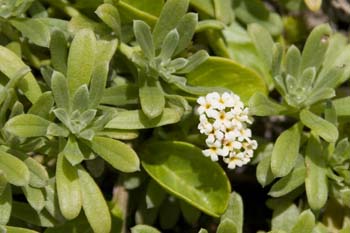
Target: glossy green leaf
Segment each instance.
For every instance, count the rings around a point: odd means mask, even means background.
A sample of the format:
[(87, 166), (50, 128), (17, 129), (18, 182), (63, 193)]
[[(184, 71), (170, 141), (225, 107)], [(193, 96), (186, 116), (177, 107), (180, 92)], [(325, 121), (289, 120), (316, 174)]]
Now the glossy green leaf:
[(50, 37), (50, 31), (48, 27), (44, 23), (37, 19), (33, 18), (15, 18), (10, 20), (10, 23), (26, 37), (32, 42), (37, 45), (45, 47), (49, 47)]
[(137, 225), (131, 228), (131, 233), (159, 233), (161, 232), (157, 230), (157, 229), (150, 226), (144, 225)]
[(3, 225), (7, 225), (8, 222), (11, 216), (12, 204), (12, 196), (11, 185), (7, 183), (7, 185), (5, 182), (5, 186), (4, 189), (0, 195), (0, 224)]
[(63, 154), (59, 154), (56, 166), (56, 179), (57, 191), (59, 206), (63, 216), (67, 219), (72, 219), (76, 218), (79, 214), (81, 209), (82, 204), (81, 195), (81, 191), (79, 182), (79, 178), (77, 173), (77, 169), (73, 166), (65, 159)]
[(270, 68), (272, 64), (273, 48), (274, 43), (272, 38), (268, 31), (263, 27), (258, 24), (252, 24), (248, 26), (248, 32), (259, 55), (267, 68), (268, 69)]
[[(234, 92), (235, 94), (239, 95), (244, 102), (248, 102), (249, 98), (256, 92), (266, 93), (267, 89), (264, 80), (259, 76), (252, 70), (232, 61), (228, 59), (217, 57), (210, 57), (209, 59), (187, 75), (188, 83), (195, 86), (218, 86), (227, 88)], [(213, 77), (217, 77), (214, 80)]]
[(284, 106), (278, 103), (269, 98), (265, 95), (259, 92), (257, 92), (251, 97), (248, 104), (249, 106), (249, 110), (250, 114), (260, 116), (267, 116), (280, 115), (288, 109)]
[(136, 40), (141, 48), (143, 50), (142, 51), (147, 58), (152, 59), (155, 55), (155, 50), (153, 42), (153, 36), (152, 38), (151, 28), (144, 22), (140, 20), (135, 20), (133, 23), (133, 27)]
[(2, 171), (9, 183), (19, 186), (23, 186), (28, 184), (29, 183), (30, 175), (29, 171), (27, 167), (21, 160), (14, 156), (1, 150), (0, 151), (0, 171)]
[(63, 74), (66, 74), (67, 68), (68, 45), (68, 43), (63, 32), (58, 30), (55, 30), (51, 35), (50, 47), (51, 63), (54, 69)]
[(228, 219), (224, 219), (226, 220), (221, 221), (218, 227), (216, 232), (219, 233), (237, 233), (237, 230), (235, 222), (232, 221)]
[[(23, 68), (27, 68), (27, 67), (23, 61), (14, 53), (10, 50), (2, 46), (0, 46), (0, 71), (5, 74), (8, 78), (12, 79), (19, 70)], [(37, 101), (37, 100), (41, 95), (41, 90), (39, 86), (32, 73), (28, 73), (19, 81), (18, 86), (20, 89), (29, 100), (33, 103)]]
[(321, 65), (323, 61), (324, 56), (327, 50), (328, 44), (328, 38), (331, 34), (331, 30), (330, 26), (326, 24), (322, 24), (314, 28), (310, 34), (306, 42), (302, 53), (301, 64), (301, 70), (303, 70), (308, 67), (315, 67), (317, 71), (318, 69)]
[(169, 108), (165, 108), (162, 115), (160, 117), (153, 119), (148, 119), (146, 115), (142, 111), (138, 110), (133, 110), (129, 111), (121, 112), (109, 122), (107, 123), (106, 128), (119, 129), (141, 129), (158, 127), (163, 125), (172, 124), (178, 122), (181, 118), (181, 114), (177, 111), (173, 109)]
[[(168, 191), (198, 208), (208, 214), (214, 216), (218, 216), (225, 212), (229, 200), (230, 186), (227, 178), (224, 172), (219, 166), (203, 156), (201, 150), (188, 143), (178, 142), (154, 142), (145, 145), (141, 153), (142, 165), (149, 175)], [(210, 190), (202, 187), (210, 187)]]
[(312, 209), (317, 210), (321, 209), (325, 204), (327, 200), (328, 196), (328, 191), (327, 172), (324, 155), (322, 152), (321, 143), (312, 135), (309, 140), (307, 145), (305, 158), (306, 174), (305, 183), (306, 193), (309, 205)]
[(28, 185), (22, 187), (23, 192), (28, 202), (32, 208), (39, 212), (45, 207), (45, 196), (43, 190), (42, 190), (38, 188), (34, 188)]
[(299, 124), (296, 124), (290, 128), (286, 130), (278, 137), (276, 141), (272, 152), (271, 161), (271, 170), (273, 174), (277, 177), (282, 177), (288, 174), (293, 168), (296, 162), (299, 153), (300, 139), (301, 130)]
[(117, 140), (112, 139), (104, 137), (95, 136), (91, 143), (91, 149), (109, 163), (115, 168), (121, 171), (126, 172), (133, 172), (139, 170), (139, 161), (138, 157), (132, 148), (125, 144)]
[(139, 89), (139, 95), (141, 107), (143, 112), (149, 119), (153, 119), (161, 115), (164, 109), (165, 105), (165, 99), (164, 95), (163, 90), (159, 81), (155, 81), (153, 80), (149, 77), (144, 77), (143, 83), (141, 85)]
[(325, 120), (313, 113), (308, 110), (305, 109), (300, 112), (300, 119), (303, 124), (312, 130), (312, 132), (321, 137), (328, 142), (335, 142), (338, 138), (339, 133), (338, 132), (337, 128), (331, 123)]
[(45, 210), (44, 210), (39, 213), (27, 204), (21, 202), (13, 201), (12, 204), (12, 216), (28, 223), (31, 224), (44, 227), (51, 227), (55, 226), (58, 222)]
[(111, 218), (107, 204), (100, 189), (95, 182), (91, 176), (81, 167), (78, 170), (79, 180), (82, 198), (82, 203), (84, 211), (89, 223), (93, 230), (97, 233), (109, 233), (111, 229)]
[(274, 183), (269, 192), (269, 195), (273, 197), (280, 197), (289, 193), (297, 188), (303, 184), (305, 179), (306, 174), (306, 170), (304, 165), (300, 166), (295, 167), (293, 171), (286, 176), (282, 178), (275, 183)]
[(28, 111), (29, 114), (32, 114), (37, 115), (43, 118), (48, 119), (50, 114), (50, 110), (51, 110), (54, 104), (54, 101), (53, 96), (51, 92), (46, 92), (42, 94), (34, 104), (33, 102), (33, 104)]
[(90, 81), (94, 66), (96, 49), (96, 38), (94, 34), (91, 30), (87, 29), (83, 29), (78, 32), (75, 36), (71, 44), (68, 56), (67, 72), (67, 76), (69, 92), (72, 95), (81, 85), (86, 84), (88, 85)]
[(5, 126), (6, 130), (13, 134), (17, 136), (24, 137), (33, 137), (46, 136), (47, 129), (50, 123), (49, 121), (36, 115), (30, 114), (23, 114), (12, 118), (8, 121), (7, 122)]
[(315, 225), (315, 217), (311, 210), (306, 210), (302, 212), (298, 218), (297, 222), (296, 223), (293, 227), (291, 231), (291, 233), (301, 233), (299, 232), (308, 233), (312, 233)]
[(97, 52), (96, 56), (100, 59), (97, 59), (95, 65), (92, 76), (91, 80), (90, 89), (90, 108), (95, 108), (99, 105), (102, 98), (103, 98), (103, 94), (106, 86), (108, 75), (109, 67), (109, 63), (113, 56), (117, 48), (118, 40), (106, 41), (99, 40), (97, 43)]
[(117, 9), (112, 4), (106, 3), (101, 5), (96, 9), (95, 13), (99, 16), (101, 20), (111, 28), (120, 39), (121, 35), (121, 21), (119, 13)]
[[(179, 21), (185, 14), (187, 10), (189, 4), (189, 0), (168, 0), (164, 5), (158, 20), (154, 28), (153, 35), (155, 48), (159, 48), (167, 34), (173, 29), (175, 28)], [(176, 12), (176, 14), (173, 13)]]
[(233, 222), (235, 226), (235, 232), (238, 233), (242, 233), (243, 229), (243, 202), (241, 196), (237, 193), (233, 192), (230, 197), (229, 205), (228, 206), (225, 212), (221, 217), (221, 221), (220, 226), (225, 220), (229, 220)]

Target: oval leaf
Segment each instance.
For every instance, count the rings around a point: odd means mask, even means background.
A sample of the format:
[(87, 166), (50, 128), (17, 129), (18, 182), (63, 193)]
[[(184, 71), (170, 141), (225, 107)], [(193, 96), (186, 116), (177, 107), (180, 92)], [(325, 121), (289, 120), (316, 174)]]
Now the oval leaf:
[(300, 139), (300, 128), (299, 124), (295, 124), (295, 125), (282, 133), (277, 139), (272, 152), (271, 163), (271, 170), (273, 174), (277, 177), (282, 177), (288, 174), (293, 168), (296, 162), (299, 153)]
[(227, 177), (224, 172), (218, 164), (214, 163), (209, 159), (203, 156), (200, 149), (190, 144), (181, 142), (155, 142), (145, 145), (141, 154), (142, 164), (148, 174), (167, 190), (175, 195), (208, 214), (212, 216), (219, 217), (226, 209), (228, 204), (231, 188)]
[(131, 233), (159, 233), (161, 232), (157, 230), (157, 229), (150, 226), (144, 225), (137, 225), (131, 228)]
[(94, 151), (105, 160), (109, 163), (115, 168), (121, 171), (126, 172), (134, 172), (139, 170), (139, 160), (137, 155), (133, 149), (129, 146), (117, 140), (111, 139), (112, 138), (101, 137), (95, 136), (91, 143), (91, 149)]
[(27, 167), (21, 160), (14, 156), (5, 152), (0, 150), (0, 169), (4, 174), (9, 183), (19, 186), (23, 186), (28, 184), (30, 178), (30, 174), (28, 169)]
[(248, 102), (249, 98), (256, 92), (266, 93), (267, 89), (264, 80), (259, 76), (252, 70), (232, 61), (233, 60), (217, 57), (209, 57), (208, 59), (194, 70), (187, 75), (188, 79), (188, 84), (199, 86), (211, 86), (209, 87), (218, 86), (223, 87), (229, 89), (241, 97), (244, 102)]
[(2, 225), (6, 225), (10, 219), (12, 207), (12, 194), (11, 185), (9, 184), (5, 184), (5, 188), (0, 196), (0, 224)]

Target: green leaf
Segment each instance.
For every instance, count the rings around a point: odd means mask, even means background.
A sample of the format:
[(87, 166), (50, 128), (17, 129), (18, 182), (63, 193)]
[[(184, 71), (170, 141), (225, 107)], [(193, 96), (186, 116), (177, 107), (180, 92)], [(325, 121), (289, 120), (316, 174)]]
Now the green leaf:
[(348, 95), (347, 97), (339, 98), (332, 101), (333, 106), (334, 105), (337, 116), (350, 116), (350, 98)]
[(0, 224), (3, 225), (7, 225), (8, 222), (11, 216), (12, 204), (12, 196), (11, 185), (7, 183), (7, 185), (5, 182), (5, 186), (4, 189), (0, 195)]
[(325, 120), (313, 113), (306, 109), (305, 109), (300, 112), (300, 119), (303, 124), (312, 130), (312, 132), (321, 137), (328, 142), (335, 142), (338, 138), (338, 131), (336, 127), (331, 123)]
[(186, 222), (190, 224), (195, 224), (199, 219), (201, 215), (201, 211), (184, 201), (181, 201), (180, 199), (180, 208), (183, 216)]
[(54, 98), (55, 99), (56, 107), (65, 109), (66, 111), (70, 111), (70, 98), (67, 81), (64, 75), (58, 72), (54, 71), (52, 75), (51, 83), (51, 87)]
[(212, 0), (190, 0), (190, 2), (191, 6), (195, 8), (199, 12), (203, 12), (203, 14), (208, 15), (210, 18), (214, 18), (215, 16), (215, 12), (214, 5)]
[(17, 136), (22, 137), (35, 137), (46, 136), (47, 129), (50, 123), (48, 120), (32, 114), (21, 114), (23, 115), (19, 115), (12, 118), (6, 123), (5, 127), (7, 131)]
[(301, 54), (299, 50), (296, 46), (292, 45), (288, 50), (286, 54), (286, 73), (291, 75), (295, 77), (298, 77), (300, 73), (301, 59)]
[(81, 167), (78, 170), (79, 179), (81, 191), (83, 209), (86, 216), (90, 225), (94, 231), (94, 232), (99, 233), (109, 233), (111, 229), (111, 218), (107, 204), (100, 189), (95, 182), (91, 176)]
[(324, 154), (323, 154), (320, 142), (312, 135), (309, 139), (306, 150), (305, 158), (306, 174), (305, 183), (306, 193), (309, 205), (314, 210), (318, 210), (322, 208), (327, 201), (328, 193), (327, 170), (325, 162)]
[(133, 24), (133, 26), (135, 37), (144, 54), (148, 59), (152, 59), (155, 55), (155, 50), (153, 42), (153, 36), (152, 38), (151, 28), (144, 22), (140, 20), (135, 20)]
[(102, 136), (115, 139), (124, 140), (131, 140), (137, 138), (139, 134), (138, 135), (138, 131), (130, 130), (126, 130), (110, 129), (106, 129), (101, 131), (100, 131), (95, 135), (100, 136)]
[(328, 37), (329, 37), (331, 33), (331, 29), (329, 25), (327, 24), (323, 24), (314, 28), (310, 34), (306, 42), (302, 53), (301, 64), (301, 70), (305, 70), (303, 69), (310, 67), (315, 67), (317, 71), (318, 70), (322, 63), (328, 46)]
[(32, 230), (24, 228), (17, 227), (7, 226), (6, 227), (7, 233), (39, 233), (39, 232)]
[[(185, 14), (188, 8), (189, 2), (189, 0), (168, 0), (164, 5), (158, 20), (154, 28), (153, 35), (155, 48), (159, 48), (164, 40), (164, 39), (169, 32), (176, 27), (180, 20)], [(176, 14), (173, 13), (176, 12)]]
[[(139, 89), (139, 94), (141, 107), (143, 112), (148, 118), (153, 119), (161, 115), (164, 109), (165, 105), (165, 99), (164, 95), (163, 90), (159, 81), (154, 80), (149, 77), (139, 77), (144, 79), (141, 84), (140, 88)], [(143, 75), (141, 70), (138, 75)]]
[(221, 221), (220, 226), (225, 220), (229, 220), (233, 222), (235, 226), (235, 232), (238, 233), (242, 233), (243, 229), (243, 202), (241, 196), (237, 193), (233, 192), (230, 197), (229, 205), (228, 206), (225, 212), (221, 217)]
[(264, 27), (274, 36), (280, 35), (283, 29), (283, 24), (280, 16), (276, 13), (269, 11), (264, 4), (264, 3), (259, 0), (234, 0), (233, 4), (234, 8), (235, 15), (238, 20), (246, 24), (257, 23)]
[(115, 33), (118, 38), (120, 38), (122, 34), (121, 31), (121, 21), (119, 13), (117, 9), (112, 4), (106, 3), (101, 5), (96, 9), (96, 11), (95, 12), (105, 24), (107, 24)]
[(197, 233), (207, 233), (209, 232), (205, 229), (201, 228), (199, 232)]
[(174, 228), (179, 220), (180, 214), (180, 208), (177, 200), (173, 198), (166, 198), (164, 202), (162, 204), (159, 210), (159, 219), (160, 227), (163, 229), (167, 230), (174, 229)]
[(59, 72), (63, 74), (66, 74), (67, 68), (68, 45), (68, 43), (63, 32), (58, 30), (56, 30), (52, 32), (51, 37), (50, 46), (51, 63), (54, 69)]
[(173, 55), (178, 45), (179, 39), (179, 34), (175, 28), (168, 33), (164, 39), (163, 43), (162, 41), (161, 51), (159, 55), (159, 56), (162, 60), (162, 61), (166, 62), (170, 61), (170, 59)]
[(83, 29), (78, 32), (75, 36), (71, 44), (68, 56), (67, 75), (68, 84), (69, 92), (72, 96), (81, 85), (85, 84), (89, 84), (93, 70), (95, 61), (96, 45), (96, 38), (94, 34), (91, 30), (87, 29)]
[(219, 20), (226, 24), (229, 24), (233, 22), (234, 18), (232, 3), (232, 1), (230, 0), (215, 0), (213, 1), (215, 12), (215, 17)]
[[(15, 53), (8, 49), (0, 45), (0, 71), (6, 75), (9, 79), (13, 79), (18, 72), (20, 70), (24, 68), (29, 68)], [(36, 102), (41, 95), (41, 90), (37, 82), (32, 73), (28, 73), (19, 81), (18, 86), (19, 88), (30, 101), (32, 103)]]
[[(266, 93), (267, 89), (264, 80), (259, 76), (252, 70), (244, 67), (237, 63), (231, 60), (223, 58), (217, 57), (210, 57), (203, 63), (193, 71), (187, 75), (188, 83), (195, 86), (203, 86), (208, 87), (218, 86), (230, 89), (230, 90), (241, 97), (242, 101), (247, 102), (252, 95), (257, 92)], [(214, 80), (213, 77), (217, 77)]]
[(267, 116), (280, 115), (288, 109), (285, 106), (281, 105), (269, 98), (265, 95), (259, 92), (256, 92), (250, 99), (248, 104), (249, 106), (249, 110), (250, 114), (260, 116)]
[(203, 50), (199, 50), (194, 54), (192, 55), (187, 59), (188, 61), (186, 65), (186, 66), (181, 69), (176, 71), (177, 74), (186, 74), (191, 72), (192, 71), (207, 60), (209, 57), (208, 53), (207, 52)]
[(16, 19), (11, 19), (10, 22), (15, 28), (21, 32), (24, 37), (26, 37), (32, 42), (37, 45), (44, 47), (49, 47), (50, 37), (50, 31), (49, 29), (44, 23), (37, 19), (33, 18), (14, 18)]
[(127, 85), (118, 85), (108, 88), (104, 90), (102, 100), (101, 98), (101, 103), (116, 106), (120, 106), (130, 104), (134, 104), (138, 103), (138, 86), (137, 86), (133, 84), (129, 84)]
[(30, 175), (29, 171), (27, 167), (21, 160), (14, 156), (1, 150), (0, 151), (0, 171), (2, 171), (9, 183), (10, 183), (17, 186), (23, 186), (28, 184), (29, 183)]
[(70, 163), (73, 167), (74, 166), (81, 163), (84, 159), (84, 156), (80, 149), (77, 141), (75, 137), (70, 135), (65, 146), (62, 152), (61, 153)]
[(153, 180), (151, 180), (148, 185), (147, 187), (146, 196), (146, 207), (148, 208), (152, 208), (159, 207), (162, 203), (166, 197), (166, 193), (164, 189)]
[(41, 117), (47, 119), (49, 118), (50, 112), (54, 104), (54, 101), (52, 93), (48, 91), (48, 92), (43, 93), (37, 100), (30, 108), (28, 111), (29, 114), (33, 114)]
[(299, 152), (300, 141), (300, 137), (301, 131), (300, 126), (298, 123), (293, 126), (282, 133), (277, 139), (272, 152), (271, 161), (271, 170), (273, 174), (277, 177), (282, 177), (288, 174), (293, 168), (297, 160)]
[(81, 209), (82, 203), (81, 191), (79, 182), (79, 178), (77, 173), (77, 169), (68, 162), (65, 158), (63, 154), (59, 154), (58, 157), (56, 167), (56, 179), (57, 191), (59, 206), (63, 216), (67, 219), (72, 219), (76, 218), (79, 214)]
[(92, 141), (90, 146), (92, 150), (113, 166), (114, 168), (124, 172), (134, 172), (139, 170), (139, 160), (137, 155), (133, 149), (129, 146), (117, 140), (112, 139), (104, 137), (95, 136)]
[(258, 24), (252, 24), (248, 26), (248, 32), (259, 55), (267, 68), (268, 69), (270, 68), (272, 64), (273, 48), (274, 43), (272, 38), (268, 31), (263, 27)]
[(190, 144), (181, 142), (153, 142), (145, 145), (141, 153), (142, 164), (147, 173), (154, 179), (164, 188), (173, 194), (189, 203), (199, 209), (212, 216), (218, 217), (226, 210), (229, 200), (230, 186), (227, 178), (224, 172), (218, 164), (214, 163), (209, 159), (204, 157), (200, 149)]
[(273, 185), (270, 190), (268, 194), (273, 197), (280, 197), (285, 195), (289, 193), (297, 188), (303, 184), (305, 179), (306, 174), (306, 170), (304, 165), (300, 166), (295, 167), (293, 171), (286, 176), (282, 178), (275, 183)]
[(133, 110), (121, 112), (115, 117), (110, 121), (106, 124), (105, 128), (120, 129), (139, 129), (152, 128), (170, 124), (177, 123), (181, 118), (181, 114), (177, 111), (173, 109), (169, 108), (164, 108), (163, 114), (155, 119), (150, 119), (140, 110)]
[(51, 227), (55, 226), (58, 222), (45, 210), (44, 210), (39, 213), (27, 204), (21, 202), (13, 201), (12, 204), (12, 216), (21, 220), (27, 223), (39, 226), (46, 227)]
[(315, 217), (311, 210), (306, 210), (302, 212), (298, 218), (297, 222), (296, 223), (293, 227), (291, 231), (291, 233), (301, 233), (299, 232), (308, 233), (312, 233), (315, 225)]
[(117, 48), (118, 40), (106, 41), (98, 40), (97, 43), (97, 53), (96, 55), (99, 59), (96, 61), (91, 80), (90, 89), (90, 108), (95, 108), (99, 105), (102, 98), (103, 98), (103, 94), (106, 86), (108, 75), (109, 67), (109, 63), (113, 56)]
[(177, 25), (176, 29), (179, 34), (179, 39), (177, 47), (174, 53), (174, 56), (178, 54), (188, 47), (191, 42), (191, 41), (196, 29), (198, 21), (198, 17), (197, 14), (193, 13), (186, 13), (180, 20)]
[(39, 212), (45, 207), (45, 196), (42, 190), (38, 188), (34, 188), (28, 185), (22, 187), (23, 192), (28, 202), (32, 208)]
[(308, 8), (313, 11), (316, 12), (320, 9), (322, 4), (322, 0), (304, 0), (305, 3)]
[(137, 225), (131, 228), (131, 233), (159, 233), (161, 232), (157, 230), (157, 229), (150, 226), (144, 225)]
[(78, 88), (77, 89), (74, 94), (72, 98), (72, 109), (73, 111), (78, 110), (81, 112), (82, 112), (88, 109), (89, 105), (89, 91), (86, 83)]
[(256, 176), (259, 183), (264, 187), (269, 184), (274, 180), (274, 176), (271, 170), (271, 155), (267, 156), (265, 156), (259, 163), (256, 170)]
[(292, 203), (293, 204), (288, 204), (278, 205), (276, 209), (273, 212), (272, 220), (271, 225), (272, 230), (281, 230), (286, 232), (290, 232), (291, 228), (292, 229), (296, 222), (299, 215), (299, 211), (297, 206), (296, 205)]
[(49, 176), (47, 171), (45, 167), (33, 158), (27, 156), (23, 161), (24, 161), (30, 172), (30, 176), (29, 185), (36, 188), (42, 188), (46, 186), (49, 179)]
[(218, 227), (216, 232), (219, 233), (237, 233), (237, 231), (236, 224), (232, 221), (228, 219), (224, 219), (226, 220), (221, 221)]

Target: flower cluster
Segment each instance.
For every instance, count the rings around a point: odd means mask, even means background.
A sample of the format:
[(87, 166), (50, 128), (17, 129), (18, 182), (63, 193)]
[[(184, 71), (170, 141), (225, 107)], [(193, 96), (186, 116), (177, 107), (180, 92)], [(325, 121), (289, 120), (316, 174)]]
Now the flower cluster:
[(251, 139), (252, 134), (247, 125), (252, 123), (252, 122), (248, 115), (248, 108), (245, 108), (239, 97), (235, 94), (226, 92), (221, 95), (216, 92), (212, 92), (203, 97), (199, 97), (197, 101), (199, 105), (198, 110), (200, 122), (198, 126), (200, 133), (207, 135), (206, 142), (208, 149), (203, 150), (204, 155), (211, 158), (212, 161), (218, 161), (220, 155), (223, 157), (223, 161), (228, 164), (228, 168), (233, 169), (237, 166), (240, 167), (248, 163), (253, 156), (253, 152), (257, 147), (257, 142)]

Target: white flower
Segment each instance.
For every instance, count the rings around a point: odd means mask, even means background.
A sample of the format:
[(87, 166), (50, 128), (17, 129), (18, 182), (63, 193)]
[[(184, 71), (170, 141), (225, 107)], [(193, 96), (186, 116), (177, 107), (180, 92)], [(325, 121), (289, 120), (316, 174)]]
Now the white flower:
[(200, 106), (198, 107), (199, 119), (200, 121), (198, 127), (201, 133), (207, 135), (205, 142), (209, 148), (202, 151), (203, 155), (210, 158), (213, 161), (218, 161), (220, 155), (222, 156), (224, 161), (228, 164), (228, 168), (233, 169), (248, 163), (253, 156), (254, 151), (257, 147), (257, 142), (251, 139), (252, 134), (247, 125), (252, 123), (252, 122), (248, 115), (249, 111), (240, 100), (239, 96), (226, 92), (221, 95), (216, 92), (212, 92), (203, 97), (199, 97), (197, 101)]

